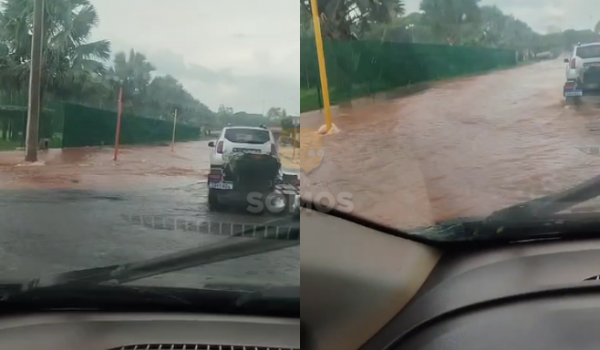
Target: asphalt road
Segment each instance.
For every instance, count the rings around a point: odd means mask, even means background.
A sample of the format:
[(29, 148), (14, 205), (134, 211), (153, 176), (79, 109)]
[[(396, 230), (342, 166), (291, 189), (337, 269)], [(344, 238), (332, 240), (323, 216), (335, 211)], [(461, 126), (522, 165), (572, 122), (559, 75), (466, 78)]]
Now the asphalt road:
[[(206, 183), (198, 183), (191, 185), (158, 188), (154, 190), (132, 191), (96, 191), (79, 189), (53, 190), (38, 189), (26, 190), (3, 190), (0, 197), (0, 278), (30, 278), (78, 269), (82, 269), (144, 260), (228, 238), (215, 232), (216, 227), (231, 231), (231, 223), (237, 224), (233, 229), (240, 230), (243, 226), (273, 220), (273, 217), (251, 215), (235, 210), (231, 212), (214, 214), (207, 211), (206, 202)], [(298, 285), (300, 281), (300, 251), (298, 247), (224, 262), (178, 272), (139, 282), (153, 284), (199, 287), (208, 283), (242, 284), (249, 283), (280, 285)], [(207, 223), (211, 223), (210, 233)]]

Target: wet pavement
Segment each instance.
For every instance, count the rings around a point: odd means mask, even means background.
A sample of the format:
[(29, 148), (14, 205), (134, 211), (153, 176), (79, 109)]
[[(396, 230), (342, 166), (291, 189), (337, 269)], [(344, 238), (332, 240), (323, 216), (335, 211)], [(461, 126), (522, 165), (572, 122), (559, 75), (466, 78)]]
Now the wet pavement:
[[(566, 67), (559, 59), (492, 73), (433, 84), (428, 90), (412, 96), (388, 100), (362, 100), (351, 109), (339, 108), (333, 109), (333, 121), (341, 132), (324, 137), (324, 157), (321, 165), (302, 180), (302, 194), (328, 191), (335, 195), (345, 192), (352, 193), (353, 213), (398, 228), (408, 228), (431, 224), (435, 221), (461, 216), (484, 215), (506, 206), (565, 189), (600, 173), (600, 110), (597, 99), (585, 99), (583, 106), (576, 108), (565, 106), (562, 89)], [(317, 128), (324, 123), (324, 115), (317, 111), (301, 115), (302, 128)], [(579, 205), (579, 210), (600, 210), (598, 202)]]
[[(273, 216), (248, 214), (241, 208), (216, 213), (208, 211), (206, 179), (210, 149), (207, 141), (177, 144), (173, 153), (169, 147), (126, 147), (120, 154), (116, 165), (112, 160), (113, 150), (99, 148), (59, 150), (52, 150), (39, 154), (44, 165), (21, 166), (22, 152), (0, 152), (0, 253), (3, 263), (0, 267), (0, 278), (29, 278), (72, 270), (138, 261), (225, 239), (227, 235), (209, 234), (202, 226), (234, 223), (248, 225), (274, 220)], [(187, 270), (162, 276), (143, 283), (197, 287), (207, 283), (220, 283), (299, 284), (299, 247), (288, 249)], [(173, 223), (183, 221), (197, 228), (185, 228)], [(140, 224), (140, 217), (144, 217), (144, 224)], [(241, 229), (242, 225), (236, 225), (235, 230)]]

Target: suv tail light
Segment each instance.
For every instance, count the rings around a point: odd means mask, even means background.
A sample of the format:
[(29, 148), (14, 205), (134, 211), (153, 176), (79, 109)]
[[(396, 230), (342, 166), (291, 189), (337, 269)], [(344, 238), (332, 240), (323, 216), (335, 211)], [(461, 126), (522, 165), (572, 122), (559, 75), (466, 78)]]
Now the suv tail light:
[(271, 155), (276, 156), (277, 156), (277, 149), (276, 144), (272, 143), (271, 144)]
[(572, 58), (572, 59), (570, 63), (570, 68), (572, 69), (576, 69), (576, 58)]
[(218, 154), (222, 154), (223, 152), (223, 147), (224, 143), (223, 141), (219, 141), (217, 144), (216, 149), (216, 153)]
[(564, 84), (564, 90), (575, 90), (575, 82), (569, 81)]

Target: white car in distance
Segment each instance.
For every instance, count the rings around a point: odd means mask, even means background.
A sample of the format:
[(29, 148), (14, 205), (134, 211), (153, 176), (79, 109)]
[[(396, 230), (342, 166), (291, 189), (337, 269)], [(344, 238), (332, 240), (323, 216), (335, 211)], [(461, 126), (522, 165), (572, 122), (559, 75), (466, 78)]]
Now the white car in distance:
[(268, 129), (264, 127), (230, 126), (223, 129), (216, 141), (212, 141), (208, 144), (213, 150), (210, 156), (210, 172), (208, 176), (209, 198), (209, 203), (213, 204), (218, 202), (217, 197), (234, 189), (234, 183), (225, 178), (225, 166), (233, 154), (245, 153), (249, 154), (278, 156), (278, 149), (272, 132)]
[(236, 127), (227, 127), (222, 130), (217, 140), (209, 142), (209, 147), (215, 148), (211, 154), (210, 159), (210, 165), (211, 169), (216, 168), (221, 169), (228, 160), (230, 154), (237, 153), (269, 154), (277, 157), (277, 149), (275, 140), (271, 131), (262, 127), (252, 127), (238, 126)]
[(570, 58), (565, 58), (564, 61), (567, 65), (566, 70), (566, 80), (563, 90), (563, 94), (568, 103), (578, 104), (583, 96), (600, 96), (600, 43), (591, 43), (587, 44), (579, 44), (574, 47)]

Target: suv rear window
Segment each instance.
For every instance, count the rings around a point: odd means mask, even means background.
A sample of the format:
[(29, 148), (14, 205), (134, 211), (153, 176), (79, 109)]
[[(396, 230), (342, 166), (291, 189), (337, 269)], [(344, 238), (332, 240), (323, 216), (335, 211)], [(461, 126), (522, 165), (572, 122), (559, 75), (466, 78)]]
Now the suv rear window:
[(577, 48), (576, 55), (581, 58), (583, 59), (594, 58), (600, 58), (600, 45), (593, 45), (595, 46), (591, 46), (581, 47)]
[(268, 130), (248, 129), (227, 129), (225, 132), (224, 138), (229, 141), (235, 143), (261, 144), (263, 144), (270, 141), (270, 134)]

